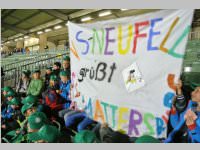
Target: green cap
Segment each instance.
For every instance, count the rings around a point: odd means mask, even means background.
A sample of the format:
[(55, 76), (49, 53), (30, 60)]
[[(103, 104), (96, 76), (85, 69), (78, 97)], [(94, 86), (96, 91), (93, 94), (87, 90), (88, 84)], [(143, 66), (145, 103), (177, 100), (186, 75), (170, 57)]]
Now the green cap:
[(57, 81), (58, 79), (59, 78), (55, 75), (51, 75), (50, 78), (50, 80)]
[(28, 117), (28, 122), (31, 129), (39, 129), (44, 125), (47, 123), (47, 119), (46, 115), (42, 112), (36, 112), (32, 114)]
[(35, 68), (33, 71), (33, 73), (40, 73), (40, 69), (39, 68)]
[(74, 139), (74, 143), (94, 143), (98, 141), (97, 137), (96, 137), (95, 133), (89, 130), (83, 130), (79, 132), (75, 135)]
[(0, 90), (5, 91), (7, 92), (13, 90), (11, 87), (7, 86), (6, 86)]
[(70, 57), (68, 56), (66, 56), (62, 59), (65, 60), (70, 61)]
[(47, 66), (46, 69), (47, 70), (51, 70), (52, 72), (52, 67), (51, 66)]
[(24, 115), (26, 111), (32, 107), (33, 107), (34, 104), (30, 104), (26, 103), (28, 104), (24, 104), (21, 109), (22, 114)]
[(30, 76), (31, 72), (30, 70), (24, 70), (21, 72), (27, 76)]
[(14, 97), (16, 93), (12, 90), (8, 91), (8, 92), (5, 96), (6, 98), (11, 96)]
[(147, 135), (144, 135), (136, 139), (135, 143), (161, 143), (159, 140), (151, 136)]
[(38, 132), (36, 132), (28, 134), (28, 139), (35, 142), (35, 141), (42, 140), (43, 140), (49, 143), (53, 143), (57, 141), (56, 140), (59, 138), (60, 134), (59, 130), (54, 126), (48, 125), (43, 125)]
[(60, 76), (70, 76), (70, 72), (68, 71), (61, 71), (60, 74)]
[(199, 84), (192, 82), (191, 85), (190, 85), (193, 90), (198, 87), (200, 87), (200, 84)]
[(9, 105), (14, 105), (18, 106), (20, 103), (19, 99), (15, 98), (14, 98), (6, 103)]
[(26, 103), (33, 104), (37, 102), (37, 97), (36, 97), (32, 95), (28, 95), (27, 97), (22, 100), (22, 104), (28, 104)]

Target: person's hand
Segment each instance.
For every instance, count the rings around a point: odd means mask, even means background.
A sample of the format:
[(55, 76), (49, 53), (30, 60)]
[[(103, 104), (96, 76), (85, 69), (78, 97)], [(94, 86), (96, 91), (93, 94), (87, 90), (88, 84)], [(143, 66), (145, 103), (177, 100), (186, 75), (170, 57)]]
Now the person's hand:
[(6, 128), (6, 125), (4, 124), (0, 127), (4, 129)]
[(101, 126), (101, 128), (108, 128), (109, 127), (108, 123), (103, 123)]
[(20, 132), (20, 130), (16, 130), (16, 134), (19, 134)]
[(61, 94), (63, 92), (60, 90), (56, 90), (56, 93)]
[(189, 109), (186, 113), (184, 117), (186, 121), (186, 125), (189, 126), (195, 123), (196, 118), (197, 120), (197, 115), (191, 110)]
[(75, 97), (79, 97), (80, 96), (80, 92), (78, 92), (75, 96)]

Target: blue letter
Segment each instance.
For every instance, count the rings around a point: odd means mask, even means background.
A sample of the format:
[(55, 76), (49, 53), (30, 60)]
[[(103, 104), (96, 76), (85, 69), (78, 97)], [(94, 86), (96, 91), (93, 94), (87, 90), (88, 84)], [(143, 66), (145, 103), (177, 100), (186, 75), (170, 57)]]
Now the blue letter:
[(153, 29), (155, 25), (156, 22), (161, 21), (162, 21), (162, 18), (155, 18), (157, 19), (152, 19), (151, 22), (151, 28), (149, 34), (148, 46), (148, 50), (158, 50), (158, 47), (152, 47), (152, 40), (153, 36), (158, 35), (161, 33), (159, 32), (154, 32)]
[(78, 41), (86, 44), (86, 48), (85, 52), (82, 52), (83, 55), (86, 55), (88, 53), (89, 49), (89, 45), (88, 41), (82, 39), (78, 36), (84, 31), (79, 31), (78, 33), (77, 31), (76, 38), (77, 42)]
[(165, 129), (164, 124), (164, 122), (161, 118), (157, 117), (156, 118), (156, 128), (158, 137)]

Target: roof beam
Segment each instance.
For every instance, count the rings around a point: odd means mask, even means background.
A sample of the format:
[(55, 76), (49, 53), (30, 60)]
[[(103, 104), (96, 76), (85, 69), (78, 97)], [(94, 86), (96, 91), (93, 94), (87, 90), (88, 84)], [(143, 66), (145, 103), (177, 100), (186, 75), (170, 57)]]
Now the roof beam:
[(84, 9), (82, 10), (81, 10), (71, 14), (69, 14), (70, 19), (74, 19), (77, 18), (75, 19), (82, 17), (86, 15), (88, 15), (92, 13), (94, 13), (103, 9)]
[(25, 22), (29, 19), (41, 13), (39, 10), (38, 12), (31, 14), (33, 15), (28, 16), (25, 18), (21, 20), (18, 18), (19, 21), (14, 24), (16, 26), (21, 23), (24, 22)]
[(7, 13), (3, 14), (2, 20), (3, 20), (7, 17), (11, 15), (16, 9), (11, 9), (13, 10), (9, 10)]
[(9, 24), (8, 24), (4, 22), (2, 22), (2, 26), (5, 28), (12, 30), (13, 30), (18, 33), (20, 33), (27, 34), (28, 32), (27, 31), (20, 28), (18, 28)]
[(50, 15), (60, 19), (64, 21), (67, 21), (68, 20), (68, 16), (56, 10), (50, 9), (40, 9), (40, 11), (42, 11)]

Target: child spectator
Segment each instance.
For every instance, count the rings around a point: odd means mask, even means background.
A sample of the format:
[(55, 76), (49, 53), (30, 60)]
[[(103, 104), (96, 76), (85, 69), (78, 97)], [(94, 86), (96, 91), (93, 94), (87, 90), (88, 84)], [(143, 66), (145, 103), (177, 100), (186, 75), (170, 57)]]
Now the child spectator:
[(7, 86), (3, 88), (2, 89), (2, 93), (4, 97), (9, 91), (14, 91), (11, 87)]
[[(170, 118), (171, 122), (171, 123), (174, 128), (170, 134), (169, 134), (167, 139), (163, 142), (169, 143), (167, 142), (176, 142), (175, 139), (177, 136), (178, 133), (178, 136), (184, 136), (182, 135), (183, 133), (185, 137), (186, 135), (187, 141), (188, 142), (190, 142), (195, 143), (200, 142), (200, 87), (197, 87), (192, 93), (191, 95), (192, 97), (188, 104), (187, 108), (181, 113), (178, 112), (174, 106), (172, 109)], [(180, 134), (180, 131), (184, 130), (182, 131), (185, 131)], [(186, 142), (186, 141), (182, 141), (182, 142)]]
[(48, 67), (46, 68), (45, 81), (45, 89), (47, 89), (49, 85), (50, 75), (51, 77), (52, 71), (52, 67)]
[(60, 91), (59, 91), (61, 98), (62, 98), (64, 99), (66, 103), (65, 108), (69, 108), (70, 106), (71, 100), (69, 98), (70, 88), (71, 82), (70, 77), (70, 73), (67, 71), (61, 71), (60, 76), (61, 80), (60, 85)]
[(28, 134), (28, 124), (27, 126), (28, 121), (28, 117), (32, 114), (37, 111), (37, 104), (36, 106), (37, 101), (36, 97), (32, 96), (27, 96), (26, 98), (22, 100), (22, 104), (24, 104), (21, 109), (21, 112), (24, 117), (25, 117), (23, 121), (18, 121), (18, 122), (20, 125), (20, 127), (15, 131), (17, 135), (20, 138), (17, 138), (18, 142), (28, 142), (26, 138), (25, 139), (27, 132)]
[(74, 140), (73, 138), (74, 143), (99, 143), (99, 139), (96, 137), (95, 133), (91, 132), (93, 131), (88, 130), (84, 130), (80, 132), (75, 135)]
[(62, 100), (59, 93), (59, 88), (58, 77), (55, 75), (51, 75), (50, 77), (50, 81), (49, 86), (46, 92), (44, 93), (46, 93), (45, 98), (45, 104), (50, 107), (53, 116), (57, 116), (57, 112), (63, 108), (63, 103), (66, 102)]
[[(5, 96), (7, 101), (9, 101), (13, 99), (13, 98), (17, 96), (16, 95), (15, 91), (11, 90), (5, 93), (7, 94)], [(6, 103), (7, 103), (7, 102), (6, 101)]]
[[(1, 100), (2, 98), (1, 105), (1, 110), (5, 109), (7, 105), (7, 100), (6, 95), (9, 91), (13, 91), (11, 92), (15, 93), (13, 89), (11, 87), (7, 86), (1, 89), (2, 91), (2, 95)], [(15, 94), (14, 93), (14, 95), (15, 95)]]
[(54, 126), (50, 125), (44, 125), (36, 132), (31, 133), (28, 135), (28, 139), (34, 142), (39, 143), (57, 143), (57, 142), (59, 139), (61, 134), (58, 129)]
[(39, 99), (41, 96), (41, 95), (43, 87), (43, 81), (40, 76), (41, 74), (40, 70), (39, 69), (35, 69), (33, 73), (33, 79), (32, 79), (28, 88), (27, 94), (32, 94), (30, 95), (37, 96)]
[(28, 119), (28, 125), (27, 123), (28, 128), (28, 132), (30, 133), (37, 132), (43, 125), (48, 124), (48, 120), (46, 115), (42, 112), (35, 112), (29, 116)]
[[(184, 95), (183, 96), (182, 87), (182, 82), (180, 79), (176, 85), (176, 96), (175, 96), (173, 101), (172, 104), (171, 113), (169, 117), (168, 132), (170, 132), (175, 128), (177, 123), (178, 123), (179, 119), (183, 117), (184, 113), (181, 113), (186, 110), (187, 105), (187, 101)], [(187, 134), (185, 134), (187, 130), (187, 129), (185, 125), (183, 129), (182, 127), (179, 132), (176, 134), (176, 138), (174, 138), (174, 142), (187, 142)], [(175, 113), (176, 112), (178, 113)]]
[(55, 74), (58, 78), (60, 73), (61, 67), (61, 63), (59, 62), (55, 62), (53, 66), (53, 73), (51, 74)]
[(2, 119), (1, 125), (2, 131), (2, 137), (8, 132), (16, 129), (20, 126), (18, 122), (23, 120), (25, 118), (21, 115), (19, 107), (20, 105), (20, 101), (16, 98), (11, 99), (13, 100), (8, 101), (8, 107), (2, 111), (1, 115)]
[(71, 75), (70, 64), (70, 57), (69, 56), (65, 56), (62, 63), (62, 67), (63, 67), (62, 71), (68, 71)]

